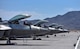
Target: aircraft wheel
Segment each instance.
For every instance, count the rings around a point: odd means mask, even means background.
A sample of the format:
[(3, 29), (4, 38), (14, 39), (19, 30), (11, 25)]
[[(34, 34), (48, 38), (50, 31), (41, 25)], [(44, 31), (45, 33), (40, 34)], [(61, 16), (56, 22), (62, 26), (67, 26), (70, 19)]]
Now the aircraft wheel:
[(37, 40), (35, 39), (33, 38), (33, 40)]
[(40, 38), (36, 39), (39, 40), (43, 40)]
[(49, 38), (49, 36), (45, 36), (48, 38)]
[(56, 37), (56, 33), (54, 36)]
[(36, 40), (35, 36), (33, 39), (34, 40)]
[(74, 48), (76, 45), (77, 44), (73, 44)]
[(7, 41), (6, 45), (14, 45), (18, 43), (11, 43), (10, 38), (9, 36), (7, 39)]

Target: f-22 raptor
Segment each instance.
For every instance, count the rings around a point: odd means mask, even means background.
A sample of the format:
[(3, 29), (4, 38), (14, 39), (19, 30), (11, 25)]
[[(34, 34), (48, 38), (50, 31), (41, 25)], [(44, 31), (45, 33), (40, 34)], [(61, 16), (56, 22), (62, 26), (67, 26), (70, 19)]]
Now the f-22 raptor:
[(15, 38), (20, 37), (32, 36), (46, 33), (48, 32), (48, 29), (47, 29), (40, 27), (32, 25), (27, 24), (26, 25), (24, 21), (24, 25), (19, 24), (19, 21), (26, 18), (29, 18), (31, 15), (26, 14), (28, 15), (21, 14), (19, 15), (17, 15), (10, 19), (9, 21), (5, 22), (1, 20), (0, 25), (0, 37), (2, 38), (3, 37), (7, 38), (7, 43), (5, 44), (14, 44), (12, 43), (11, 43), (10, 38), (15, 37)]

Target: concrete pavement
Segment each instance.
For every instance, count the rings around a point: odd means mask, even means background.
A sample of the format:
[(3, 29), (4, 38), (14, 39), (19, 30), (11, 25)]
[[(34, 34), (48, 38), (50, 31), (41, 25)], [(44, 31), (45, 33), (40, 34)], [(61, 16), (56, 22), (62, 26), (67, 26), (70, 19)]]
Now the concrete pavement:
[[(74, 45), (77, 41), (77, 39), (80, 34), (80, 32), (71, 32), (68, 34), (69, 33), (65, 33), (57, 34), (57, 37), (53, 36), (55, 35), (50, 36), (50, 38), (40, 37), (43, 39), (41, 40), (32, 40), (32, 38), (28, 38), (28, 39), (25, 38), (17, 40), (12, 40), (12, 42), (16, 42), (18, 44), (16, 45), (0, 45), (0, 49), (74, 49), (75, 48)], [(6, 43), (6, 40), (0, 40), (0, 43)], [(80, 49), (80, 42), (79, 45), (78, 49)]]

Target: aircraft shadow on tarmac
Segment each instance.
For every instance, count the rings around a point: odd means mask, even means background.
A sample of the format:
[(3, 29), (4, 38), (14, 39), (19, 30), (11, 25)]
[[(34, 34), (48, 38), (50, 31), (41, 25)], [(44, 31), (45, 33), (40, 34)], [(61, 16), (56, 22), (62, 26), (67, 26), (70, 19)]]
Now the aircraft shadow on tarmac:
[(48, 46), (50, 45), (42, 44), (18, 44), (15, 46)]
[[(12, 45), (9, 44), (11, 46), (48, 46), (50, 45), (42, 44), (10, 44)], [(0, 46), (4, 46), (9, 45), (7, 44), (0, 44)]]

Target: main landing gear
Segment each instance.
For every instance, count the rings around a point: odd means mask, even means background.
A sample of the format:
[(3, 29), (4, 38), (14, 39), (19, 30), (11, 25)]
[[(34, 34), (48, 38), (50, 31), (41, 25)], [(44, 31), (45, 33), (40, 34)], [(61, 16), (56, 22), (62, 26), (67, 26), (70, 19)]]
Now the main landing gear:
[(7, 39), (6, 45), (15, 45), (15, 43), (11, 43), (10, 38), (9, 36)]
[(41, 38), (37, 38), (35, 35), (33, 38), (33, 40), (43, 40)]

